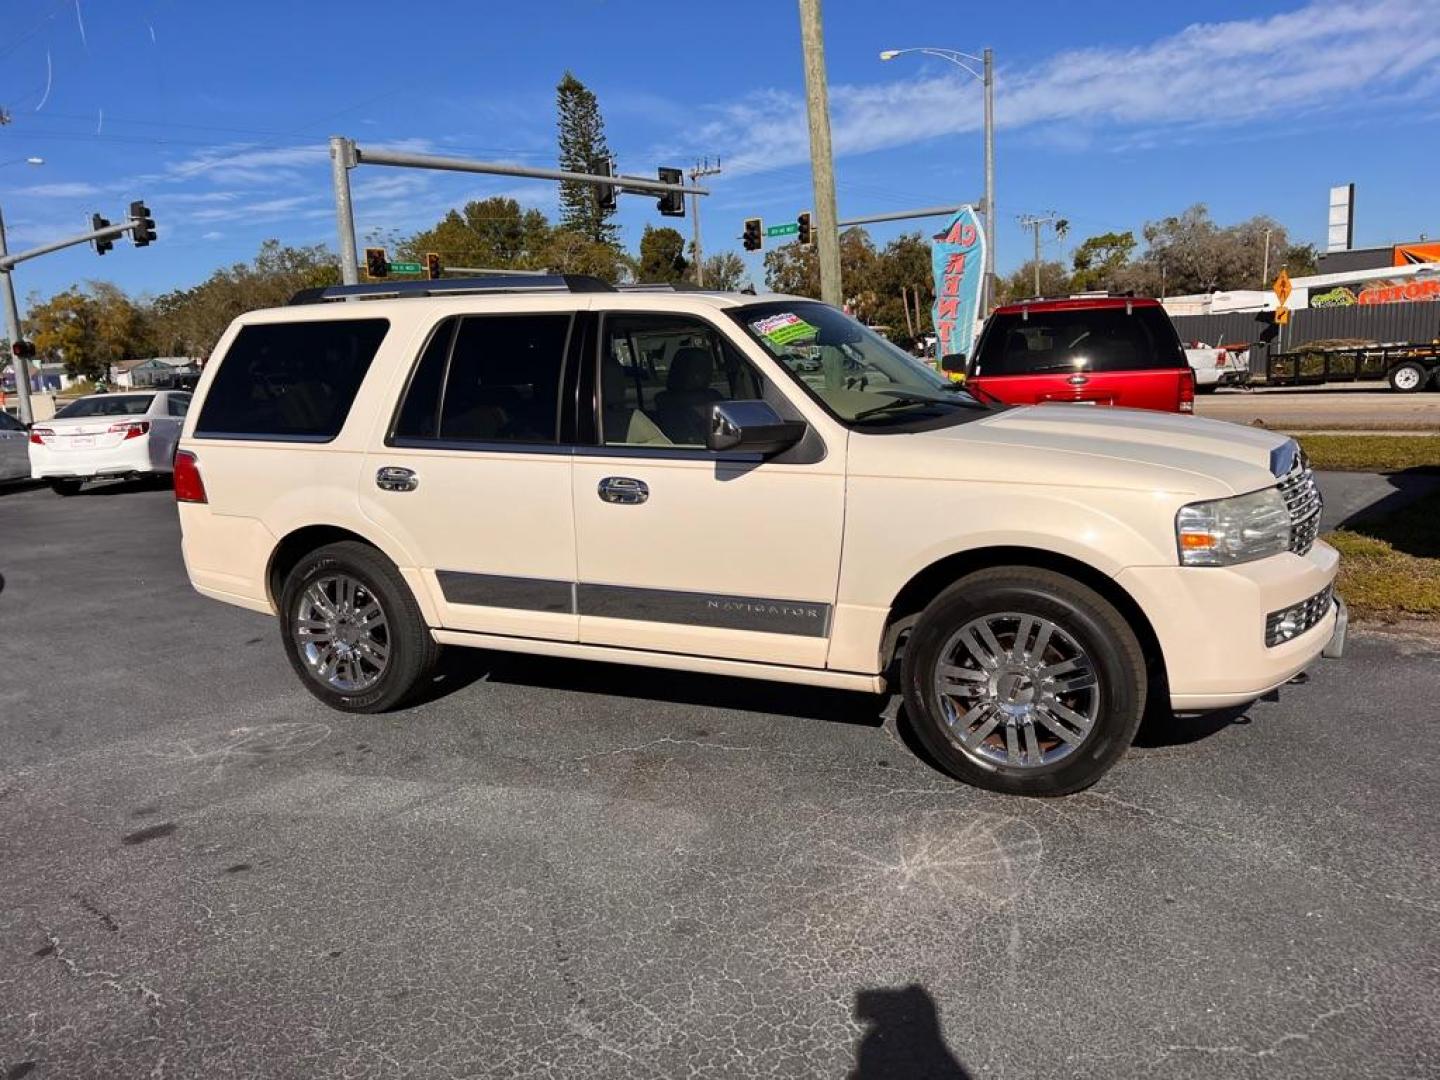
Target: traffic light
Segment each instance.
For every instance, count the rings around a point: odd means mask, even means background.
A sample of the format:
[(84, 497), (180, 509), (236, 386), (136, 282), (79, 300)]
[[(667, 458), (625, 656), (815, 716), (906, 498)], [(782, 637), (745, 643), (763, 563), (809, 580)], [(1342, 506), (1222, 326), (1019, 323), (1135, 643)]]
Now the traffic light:
[(798, 214), (797, 219), (798, 230), (797, 235), (797, 242), (802, 246), (809, 246), (813, 241), (811, 214), (808, 210)]
[(143, 201), (135, 201), (130, 204), (129, 211), (130, 218), (136, 222), (132, 230), (132, 241), (136, 247), (146, 246), (156, 238), (155, 221)]
[[(595, 195), (597, 206), (600, 212), (605, 213), (613, 212), (617, 206), (617, 189), (615, 185), (595, 185)], [(592, 163), (591, 170), (592, 174), (610, 177), (614, 175), (613, 162), (607, 158)]]
[(11, 351), (13, 356), (19, 359), (33, 359), (36, 355), (36, 350), (33, 343), (25, 340), (18, 340), (11, 346)]
[(373, 247), (365, 249), (367, 277), (374, 279), (389, 277), (389, 262), (384, 248)]
[(440, 257), (438, 253), (431, 252), (426, 254), (425, 258), (427, 277), (431, 280), (439, 280), (442, 276), (442, 269)]
[[(113, 239), (108, 238), (102, 239), (97, 238), (94, 243), (97, 255), (102, 255), (113, 248)], [(100, 230), (110, 226), (111, 222), (97, 213), (92, 215), (92, 230)]]
[[(657, 201), (658, 209), (663, 216), (685, 216), (684, 197), (681, 192), (665, 192)], [(683, 175), (682, 170), (675, 168), (659, 167), (658, 174), (660, 182), (679, 185), (683, 182)]]
[(763, 245), (762, 222), (758, 217), (745, 220), (743, 234), (743, 246), (746, 251), (759, 251)]

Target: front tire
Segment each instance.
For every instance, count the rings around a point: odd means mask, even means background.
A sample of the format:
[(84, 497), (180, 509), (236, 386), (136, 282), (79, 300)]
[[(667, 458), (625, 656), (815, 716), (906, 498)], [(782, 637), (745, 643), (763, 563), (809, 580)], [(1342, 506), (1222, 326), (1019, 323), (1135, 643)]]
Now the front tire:
[(1093, 590), (1061, 573), (1029, 567), (1001, 567), (974, 572), (942, 592), (921, 614), (903, 656), (902, 681), (907, 713), (922, 744), (947, 772), (968, 784), (998, 792), (1034, 796), (1059, 796), (1082, 790), (1098, 781), (1129, 747), (1143, 715), (1147, 690), (1146, 662), (1134, 631), (1115, 607)]
[(52, 491), (59, 496), (66, 497), (77, 495), (82, 487), (82, 480), (52, 480), (48, 482)]
[(363, 543), (348, 541), (322, 547), (301, 559), (286, 577), (280, 600), (280, 629), (286, 655), (305, 688), (335, 710), (358, 713), (376, 713), (395, 708), (412, 695), (434, 666), (440, 651), (407, 584), (390, 561), (375, 549)]

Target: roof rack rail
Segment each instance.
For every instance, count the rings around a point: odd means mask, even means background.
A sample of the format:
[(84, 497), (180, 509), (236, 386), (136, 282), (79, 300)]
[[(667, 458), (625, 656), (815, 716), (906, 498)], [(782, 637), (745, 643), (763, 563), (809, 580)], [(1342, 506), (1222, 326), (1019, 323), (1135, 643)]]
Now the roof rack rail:
[(300, 290), (291, 297), (289, 305), (315, 304), (348, 299), (385, 299), (492, 293), (545, 292), (589, 293), (615, 291), (613, 286), (594, 276), (571, 274), (536, 275), (532, 274), (515, 274), (452, 279), (395, 281), (365, 284), (329, 286)]

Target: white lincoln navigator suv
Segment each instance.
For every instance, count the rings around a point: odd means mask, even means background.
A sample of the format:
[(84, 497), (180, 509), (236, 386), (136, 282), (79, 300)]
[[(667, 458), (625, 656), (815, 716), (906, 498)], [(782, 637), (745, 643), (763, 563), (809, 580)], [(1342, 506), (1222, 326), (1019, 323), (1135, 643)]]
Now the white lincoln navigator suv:
[[(1247, 427), (1156, 413), (1080, 406), (998, 407), (968, 394), (837, 310), (804, 298), (610, 287), (588, 277), (554, 276), (338, 287), (299, 294), (288, 307), (245, 314), (228, 329), (200, 380), (175, 463), (187, 572), (201, 594), (278, 616), (283, 646), (302, 684), (334, 709), (371, 713), (400, 705), (425, 677), (442, 644), (531, 652), (878, 692), (898, 678), (910, 722), (933, 758), (959, 779), (998, 791), (1043, 795), (1070, 793), (1095, 782), (1129, 746), (1147, 704), (1190, 712), (1248, 703), (1344, 645), (1345, 608), (1333, 591), (1338, 554), (1316, 537), (1321, 499), (1295, 442)], [(1092, 341), (1040, 343), (1082, 371)]]

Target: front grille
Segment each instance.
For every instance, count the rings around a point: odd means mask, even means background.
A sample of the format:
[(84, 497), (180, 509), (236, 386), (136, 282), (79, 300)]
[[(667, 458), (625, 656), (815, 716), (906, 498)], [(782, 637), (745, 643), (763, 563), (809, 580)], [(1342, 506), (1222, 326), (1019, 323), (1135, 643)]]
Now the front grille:
[(1304, 556), (1311, 549), (1319, 531), (1323, 500), (1311, 470), (1302, 459), (1287, 477), (1277, 487), (1285, 501), (1291, 520), (1291, 534), (1290, 551)]
[(1306, 600), (1287, 608), (1268, 614), (1266, 618), (1265, 642), (1267, 647), (1273, 647), (1295, 638), (1317, 625), (1329, 611), (1333, 603), (1333, 583)]

